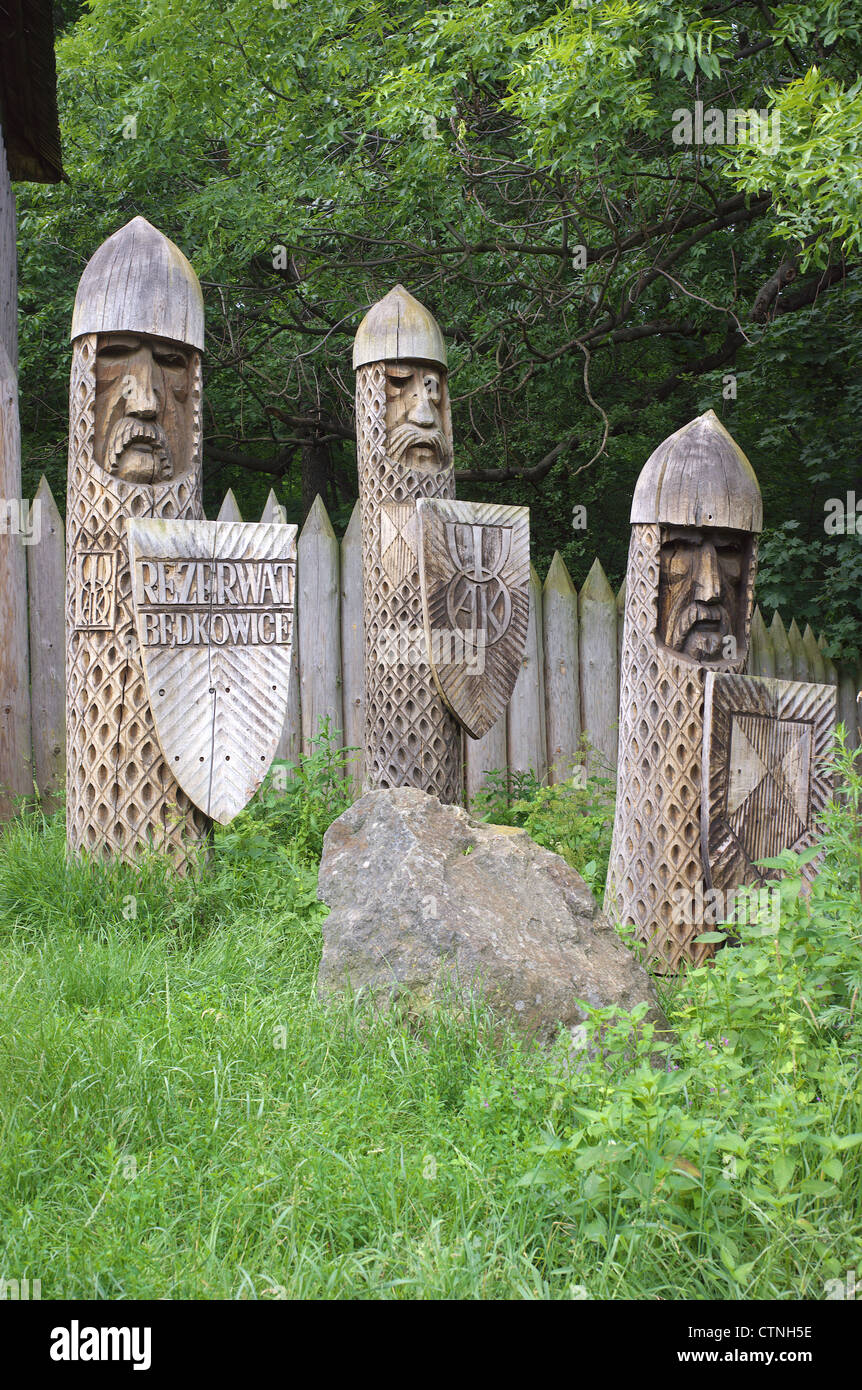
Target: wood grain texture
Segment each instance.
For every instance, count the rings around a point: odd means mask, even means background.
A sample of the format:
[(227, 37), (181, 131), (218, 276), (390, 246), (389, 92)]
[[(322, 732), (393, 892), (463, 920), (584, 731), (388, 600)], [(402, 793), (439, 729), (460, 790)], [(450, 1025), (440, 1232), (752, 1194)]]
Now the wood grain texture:
[(521, 507), (437, 499), (418, 499), (419, 565), (425, 647), (437, 689), (454, 716), (472, 738), (482, 738), (503, 714), (519, 674), (527, 636), (530, 574), (528, 509)]
[(180, 249), (144, 218), (137, 216), (101, 244), (88, 263), (78, 287), (70, 337), (74, 339), (83, 335), (111, 332), (140, 333), (190, 345), (201, 351), (204, 346), (204, 317), (202, 293), (195, 273)]
[(708, 410), (663, 441), (647, 461), (636, 483), (630, 518), (632, 524), (660, 523), (669, 526), (722, 528), (755, 533), (762, 529), (762, 502), (757, 480), (749, 460), (712, 410)]
[(223, 500), (216, 519), (220, 522), (239, 523), (243, 520), (240, 509), (232, 489), (228, 489)]
[(344, 737), (345, 747), (354, 749), (350, 768), (357, 797), (361, 793), (363, 780), (365, 712), (364, 683), (364, 648), (361, 523), (358, 501), (353, 510), (341, 544), (341, 641), (343, 685)]
[(297, 527), (280, 524), (130, 519), (127, 525), (136, 623), (150, 705), (161, 750), (174, 778), (197, 807), (209, 818), (225, 825), (243, 809), (262, 783), (276, 753), (282, 734), (288, 703), (291, 646), (294, 632)]
[(769, 627), (769, 634), (773, 651), (776, 678), (788, 680), (794, 679), (794, 667), (793, 656), (780, 612), (776, 611)]
[(588, 734), (593, 749), (589, 761), (592, 768), (606, 775), (616, 767), (617, 757), (619, 702), (619, 679), (617, 665), (617, 616), (616, 599), (597, 557), (579, 594), (579, 665), (581, 676), (581, 726)]
[(508, 763), (510, 775), (516, 772), (534, 772), (540, 782), (545, 779), (547, 772), (547, 746), (544, 713), (545, 708), (543, 635), (541, 622), (542, 610), (542, 585), (535, 568), (531, 566), (529, 594), (529, 619), (521, 667), (508, 708)]
[(64, 677), (65, 631), (63, 595), (65, 576), (65, 546), (64, 525), (50, 488), (43, 474), (34, 501), (39, 508), (39, 540), (27, 548), (30, 636), (31, 682), (31, 714), (34, 776), (46, 812), (50, 813), (61, 803), (65, 780), (65, 681)]
[[(836, 719), (836, 692), (834, 686), (709, 672), (705, 682), (701, 815), (701, 839), (708, 886), (727, 892), (744, 885), (757, 885), (780, 877), (780, 871), (756, 866), (758, 860), (775, 857), (786, 848), (802, 853), (822, 834), (821, 817), (834, 789), (832, 779), (826, 770)], [(803, 866), (802, 873), (811, 879), (817, 872), (816, 861)]]
[[(275, 755), (276, 759), (296, 766), (301, 759), (302, 744), (298, 649), (298, 625), (294, 623), (294, 639), (291, 644), (287, 711), (281, 737)], [(274, 491), (270, 488), (261, 516), (261, 522), (287, 524), (286, 508), (277, 500)]]
[(66, 666), (67, 844), (72, 855), (114, 853), (129, 861), (150, 848), (167, 854), (181, 871), (193, 864), (209, 836), (210, 822), (182, 791), (161, 753), (149, 702), (134, 617), (125, 522), (129, 518), (201, 519), (201, 366), (199, 353), (192, 354), (192, 428), (174, 479), (154, 484), (131, 483), (111, 475), (94, 452), (97, 335), (75, 339), (70, 386), (70, 427), (67, 508)]
[(17, 224), (14, 191), (10, 181), (2, 130), (0, 126), (0, 347), (4, 348), (13, 374), (18, 372), (17, 293)]
[(467, 806), (472, 805), (476, 797), (485, 787), (488, 773), (498, 771), (504, 774), (504, 789), (508, 765), (507, 714), (504, 714), (481, 739), (475, 740), (464, 734), (465, 797)]
[(308, 756), (319, 733), (321, 720), (328, 719), (331, 736), (336, 747), (343, 747), (343, 727), (340, 602), (340, 547), (319, 494), (315, 499), (299, 537), (298, 548), (298, 601), (299, 660), (303, 753)]
[[(437, 690), (425, 652), (415, 507), (419, 497), (454, 497), (454, 472), (449, 461), (438, 460), (438, 466), (413, 467), (408, 453), (394, 457), (387, 420), (387, 363), (376, 361), (358, 366), (356, 378), (357, 455), (363, 563), (363, 604), (365, 643), (365, 702), (364, 784), (366, 788), (411, 785), (433, 793), (447, 804), (462, 801), (461, 730)], [(440, 399), (434, 410), (451, 460), (451, 421), (445, 375), (441, 375)], [(393, 664), (392, 642), (407, 642), (409, 659)]]
[(33, 782), (30, 723), (26, 560), (22, 533), (24, 521), (21, 497), (21, 464), (17, 377), (4, 347), (0, 344), (0, 638), (0, 804), (0, 820), (8, 817), (16, 811), (15, 798), (32, 792)]
[(748, 667), (749, 673), (754, 676), (775, 677), (775, 658), (770, 634), (766, 627), (759, 607), (757, 607), (752, 619)]
[(549, 784), (563, 782), (571, 777), (576, 764), (580, 735), (580, 702), (578, 636), (578, 599), (577, 592), (559, 552), (555, 552), (543, 588), (542, 614), (543, 624), (545, 710)]
[(826, 679), (826, 665), (815, 635), (810, 624), (806, 624), (802, 637), (802, 645), (806, 656), (809, 680), (817, 684), (830, 683)]
[(808, 681), (809, 677), (807, 653), (803, 641), (802, 634), (794, 617), (790, 624), (787, 634), (791, 655), (793, 670), (793, 680), (798, 681)]

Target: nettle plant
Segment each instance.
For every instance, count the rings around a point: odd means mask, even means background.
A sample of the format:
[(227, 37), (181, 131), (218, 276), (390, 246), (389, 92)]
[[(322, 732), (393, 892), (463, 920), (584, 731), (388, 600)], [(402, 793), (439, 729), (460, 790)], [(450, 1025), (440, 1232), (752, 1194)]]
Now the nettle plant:
[(800, 870), (817, 850), (799, 856), (788, 850), (765, 864), (779, 872), (780, 914), (753, 892), (739, 924), (705, 933), (700, 940), (735, 942), (718, 951), (713, 962), (686, 972), (663, 1000), (674, 1035), (662, 1036), (642, 1020), (646, 1005), (627, 1015), (610, 1010), (589, 1010), (588, 1047), (555, 1094), (534, 1162), (521, 1183), (546, 1185), (588, 1242), (616, 1252), (658, 1225), (662, 1239), (696, 1252), (707, 1247), (720, 1251), (718, 1277), (737, 1293), (757, 1280), (756, 1259), (745, 1259), (745, 1243), (758, 1218), (787, 1240), (786, 1259), (791, 1270), (794, 1242), (808, 1242), (827, 1273), (838, 1273), (839, 1256), (823, 1222), (839, 1205), (853, 1207), (862, 1185), (862, 1090), (860, 1079), (862, 1025), (862, 752), (851, 753), (839, 727), (833, 763), (842, 790), (827, 812), (822, 867), (810, 890)]

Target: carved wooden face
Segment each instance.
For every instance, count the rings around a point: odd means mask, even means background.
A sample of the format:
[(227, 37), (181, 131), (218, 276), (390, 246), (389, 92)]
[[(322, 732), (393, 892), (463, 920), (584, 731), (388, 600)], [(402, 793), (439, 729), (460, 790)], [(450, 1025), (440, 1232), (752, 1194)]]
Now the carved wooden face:
[(743, 531), (687, 527), (663, 527), (660, 560), (658, 639), (667, 646), (700, 662), (735, 660), (737, 653), (724, 639), (732, 636), (740, 647), (744, 626), (748, 571), (751, 560), (751, 535)]
[(405, 471), (436, 472), (449, 467), (452, 461), (452, 447), (448, 432), (446, 401), (446, 372), (434, 364), (394, 361), (386, 363), (386, 412), (387, 452), (390, 458), (404, 467)]
[(165, 339), (119, 332), (98, 335), (95, 367), (95, 457), (107, 473), (129, 482), (151, 484), (171, 479), (190, 465), (193, 432), (192, 403), (193, 349)]

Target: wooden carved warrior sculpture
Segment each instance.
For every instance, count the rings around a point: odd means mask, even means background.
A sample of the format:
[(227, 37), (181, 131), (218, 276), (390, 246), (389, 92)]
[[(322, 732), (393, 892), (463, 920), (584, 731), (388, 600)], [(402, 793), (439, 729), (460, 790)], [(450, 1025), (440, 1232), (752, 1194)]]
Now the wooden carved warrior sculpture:
[(127, 518), (201, 519), (201, 354), (203, 347), (203, 300), (197, 276), (177, 247), (139, 216), (106, 240), (88, 263), (78, 288), (73, 317), (67, 512), (67, 839), (70, 852), (114, 852), (129, 860), (147, 845), (169, 855), (181, 868), (208, 832), (209, 822), (177, 785), (160, 751), (147, 694), (135, 624), (125, 523)]
[(751, 465), (711, 409), (665, 440), (648, 459), (636, 485), (631, 514), (632, 530), (627, 573), (622, 661), (617, 800), (605, 909), (636, 928), (655, 970), (673, 972), (686, 962), (701, 964), (713, 948), (693, 941), (705, 928), (677, 906), (688, 894), (693, 898), (704, 881), (700, 836), (701, 762), (705, 676), (708, 671), (741, 673), (747, 659), (754, 600), (757, 536), (762, 526), (762, 497)]
[(445, 803), (461, 800), (461, 728), (441, 697), (427, 659), (397, 659), (393, 635), (424, 640), (419, 561), (420, 547), (417, 501), (421, 498), (454, 499), (453, 447), (445, 344), (435, 319), (400, 284), (369, 310), (355, 338), (357, 447), (364, 592), (366, 726), (364, 784), (366, 789), (411, 785), (434, 793)]

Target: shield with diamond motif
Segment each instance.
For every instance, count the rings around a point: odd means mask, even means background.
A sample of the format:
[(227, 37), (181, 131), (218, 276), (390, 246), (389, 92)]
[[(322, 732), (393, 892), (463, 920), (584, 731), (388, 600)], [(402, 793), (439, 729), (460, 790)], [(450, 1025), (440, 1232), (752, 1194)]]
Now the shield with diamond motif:
[(433, 677), (444, 701), (472, 738), (480, 739), (504, 712), (521, 669), (527, 638), (530, 575), (528, 507), (421, 498), (417, 503), (419, 567), (426, 645)]
[(150, 705), (164, 758), (180, 786), (202, 811), (223, 825), (236, 816), (259, 788), (276, 752), (287, 712), (295, 604), (297, 526), (274, 523), (241, 523), (132, 519), (127, 522), (135, 617)]
[[(821, 832), (818, 821), (832, 793), (832, 781), (825, 767), (836, 722), (837, 695), (835, 686), (708, 672), (705, 687), (701, 814), (701, 841), (708, 886), (723, 890), (763, 883), (778, 876), (778, 870), (756, 867), (756, 861), (776, 857), (784, 848), (801, 852), (811, 847)], [(812, 878), (817, 869), (811, 862), (802, 871)]]

